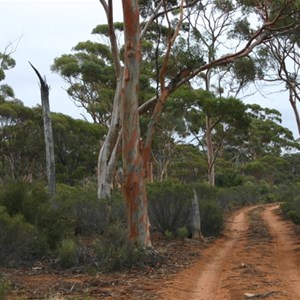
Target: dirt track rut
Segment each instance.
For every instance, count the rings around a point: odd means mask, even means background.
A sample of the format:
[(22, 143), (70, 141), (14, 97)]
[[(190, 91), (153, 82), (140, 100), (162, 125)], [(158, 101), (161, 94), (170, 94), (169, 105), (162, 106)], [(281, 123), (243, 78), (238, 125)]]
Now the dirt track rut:
[(170, 281), (161, 293), (162, 299), (227, 300), (252, 299), (280, 299), (291, 300), (300, 299), (300, 240), (295, 235), (289, 222), (284, 221), (277, 213), (278, 205), (265, 205), (267, 206), (245, 208), (236, 213), (229, 221), (225, 236), (203, 251), (201, 259), (191, 268), (183, 271), (174, 280)]

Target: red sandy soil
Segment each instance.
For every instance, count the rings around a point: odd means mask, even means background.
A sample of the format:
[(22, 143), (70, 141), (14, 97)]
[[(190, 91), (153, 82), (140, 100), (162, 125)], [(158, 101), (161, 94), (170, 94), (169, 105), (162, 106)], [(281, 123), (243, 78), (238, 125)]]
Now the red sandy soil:
[(227, 219), (227, 228), (222, 238), (206, 243), (156, 240), (155, 247), (158, 252), (164, 254), (165, 260), (149, 267), (110, 274), (89, 274), (52, 270), (42, 264), (25, 269), (1, 269), (0, 273), (11, 282), (11, 291), (6, 299), (136, 299), (191, 300), (195, 299), (202, 300), (275, 299), (295, 300), (300, 299), (300, 234), (295, 231), (296, 227), (289, 222), (282, 219), (279, 213), (278, 204), (243, 208)]
[(226, 235), (214, 244), (203, 251), (201, 259), (192, 267), (181, 272), (176, 279), (169, 282), (166, 288), (161, 294), (161, 299), (235, 300), (244, 299), (289, 299), (293, 300), (300, 299), (300, 241), (299, 234), (296, 234), (294, 225), (282, 219), (278, 212), (278, 205), (266, 206), (242, 209), (229, 220)]

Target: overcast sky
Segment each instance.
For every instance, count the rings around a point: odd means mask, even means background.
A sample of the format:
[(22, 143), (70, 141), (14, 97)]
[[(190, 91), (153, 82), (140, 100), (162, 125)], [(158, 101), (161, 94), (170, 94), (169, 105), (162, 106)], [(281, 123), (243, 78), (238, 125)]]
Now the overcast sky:
[[(6, 73), (5, 83), (11, 85), (15, 92), (16, 98), (22, 100), (25, 105), (30, 107), (40, 104), (40, 97), (38, 79), (28, 63), (29, 61), (38, 69), (42, 76), (46, 75), (47, 83), (51, 86), (50, 97), (50, 107), (52, 111), (59, 112), (70, 115), (75, 118), (81, 118), (84, 111), (76, 107), (65, 91), (66, 85), (60, 76), (50, 71), (50, 67), (56, 57), (70, 53), (72, 49), (78, 42), (95, 39), (91, 33), (92, 29), (106, 20), (102, 7), (98, 0), (0, 0), (0, 26), (1, 30), (0, 47), (0, 53), (10, 43), (19, 40), (19, 44), (12, 56), (16, 61), (16, 67)], [(278, 94), (270, 94), (267, 98), (263, 98), (258, 94), (247, 99), (246, 103), (256, 102), (262, 106), (278, 109), (283, 115), (283, 126), (287, 127), (294, 132), (294, 136), (298, 138), (294, 116), (286, 94), (280, 93)], [(114, 0), (115, 4), (119, 2), (121, 7), (121, 0)], [(121, 12), (115, 11), (120, 16)]]
[(50, 66), (56, 57), (70, 53), (72, 49), (78, 42), (96, 38), (91, 33), (92, 29), (101, 23), (105, 22), (105, 16), (101, 5), (98, 0), (33, 0), (29, 1), (25, 0), (0, 0), (0, 26), (1, 30), (0, 51), (3, 51), (6, 46), (11, 42), (19, 41), (16, 51), (11, 55), (16, 61), (16, 67), (8, 71), (7, 70), (5, 82), (13, 87), (17, 99), (22, 100), (25, 105), (30, 107), (40, 104), (40, 97), (38, 79), (28, 63), (29, 61), (38, 69), (42, 76), (46, 75), (46, 80), (51, 87), (50, 94), (50, 106), (52, 111), (59, 112), (70, 115), (76, 118), (80, 118), (83, 111), (76, 107), (65, 91), (66, 86), (60, 76), (50, 71)]

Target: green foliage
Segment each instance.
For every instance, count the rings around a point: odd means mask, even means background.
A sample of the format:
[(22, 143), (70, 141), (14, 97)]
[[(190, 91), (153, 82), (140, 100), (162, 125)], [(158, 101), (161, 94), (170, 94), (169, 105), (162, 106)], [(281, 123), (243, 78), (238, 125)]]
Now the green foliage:
[(1, 300), (5, 300), (8, 293), (11, 287), (10, 286), (7, 280), (6, 281), (3, 277), (2, 278), (0, 273), (0, 275), (0, 298)]
[(273, 184), (281, 181), (283, 176), (289, 172), (290, 166), (287, 160), (277, 156), (273, 155), (267, 155), (251, 161), (243, 165), (241, 169), (245, 175), (249, 175), (253, 177), (258, 183), (263, 180), (267, 181), (268, 183)]
[(111, 224), (103, 235), (99, 239), (94, 246), (96, 257), (96, 261), (98, 266), (101, 271), (106, 272), (114, 271), (119, 270), (136, 265), (140, 265), (145, 258), (145, 254), (143, 250), (130, 243), (127, 237), (127, 231), (123, 223), (117, 222)]
[(217, 187), (229, 187), (238, 186), (242, 184), (244, 180), (243, 176), (241, 176), (239, 172), (233, 169), (226, 169), (221, 173), (222, 172), (218, 172), (215, 179), (215, 183)]
[[(57, 206), (62, 208), (62, 217), (67, 217), (68, 223), (70, 226), (70, 231), (76, 234), (83, 235), (101, 234), (106, 230), (108, 219), (108, 213), (105, 201), (100, 202), (97, 198), (96, 190), (96, 186), (92, 185), (87, 185), (83, 187), (78, 186), (72, 187), (65, 185), (58, 185), (56, 199)], [(118, 205), (116, 203), (111, 210), (115, 211), (114, 207)]]
[(79, 183), (94, 176), (99, 149), (99, 142), (106, 132), (106, 129), (96, 124), (92, 124), (82, 120), (76, 120), (62, 114), (53, 114), (53, 131), (54, 137), (57, 179), (57, 182), (72, 185)]
[(219, 189), (218, 188), (207, 183), (193, 184), (193, 190), (194, 188), (196, 192), (199, 200), (200, 202), (203, 201), (215, 201), (216, 199), (217, 193)]
[(178, 237), (181, 239), (187, 238), (189, 234), (189, 232), (187, 228), (185, 227), (182, 227), (178, 228), (176, 232)]
[(195, 146), (191, 145), (175, 145), (173, 149), (174, 153), (170, 163), (170, 167), (169, 176), (180, 181), (184, 183), (191, 183), (206, 178), (207, 164), (205, 156)]
[(45, 186), (37, 182), (34, 184), (22, 181), (6, 181), (4, 185), (0, 194), (0, 204), (6, 207), (6, 209), (10, 216), (13, 216), (17, 214), (22, 214), (27, 222), (35, 225), (39, 223), (39, 219), (45, 208), (46, 210), (49, 200), (49, 196)]
[(293, 221), (294, 223), (299, 224), (300, 224), (300, 219), (299, 208), (298, 211), (292, 210), (291, 210), (287, 213), (287, 217)]
[(189, 219), (190, 215), (189, 212), (191, 203), (192, 195), (192, 190), (189, 186), (181, 184), (177, 182), (173, 181), (166, 181), (162, 182), (157, 182), (148, 185), (148, 194), (149, 208), (150, 222), (155, 229), (163, 233), (167, 230), (174, 232), (176, 232), (177, 228), (185, 226), (189, 223)]
[(234, 63), (233, 72), (236, 78), (240, 81), (245, 85), (250, 84), (248, 83), (254, 82), (258, 75), (259, 77), (260, 75), (261, 71), (257, 67), (254, 60), (251, 59), (247, 57), (236, 60)]
[(173, 232), (167, 229), (167, 230), (164, 231), (164, 235), (167, 240), (170, 240), (174, 238), (174, 236)]
[[(12, 58), (10, 54), (6, 53), (6, 51), (13, 45), (9, 45), (5, 50), (4, 52), (0, 52), (0, 81), (4, 80), (6, 76), (4, 71), (6, 71), (14, 67), (15, 67), (16, 61)], [(9, 99), (14, 97), (14, 92), (12, 88), (9, 85), (5, 84), (1, 84), (0, 87), (0, 104), (4, 102)]]
[(0, 153), (2, 157), (0, 164), (0, 174), (1, 178), (9, 177), (17, 179), (27, 176), (30, 174), (38, 174), (39, 178), (42, 172), (42, 168), (38, 159), (43, 153), (43, 136), (40, 124), (35, 124), (36, 116), (34, 110), (24, 106), (20, 101), (13, 101), (0, 103), (0, 119), (1, 123), (0, 140)]
[(212, 186), (207, 183), (193, 185), (193, 189), (196, 191), (199, 202), (201, 221), (201, 225), (202, 233), (206, 236), (212, 236), (210, 235), (216, 236), (220, 235), (223, 228), (223, 208), (220, 203), (220, 199), (218, 198), (219, 190), (221, 190), (216, 187)]
[(207, 201), (200, 201), (200, 207), (201, 223), (202, 233), (206, 236), (218, 236), (222, 232), (224, 225), (223, 217), (223, 213), (221, 208), (219, 204), (215, 201), (210, 200), (210, 201), (205, 200)]
[(18, 264), (31, 261), (40, 254), (40, 247), (38, 239), (38, 233), (34, 226), (30, 224), (25, 222), (23, 216), (19, 214), (14, 216), (10, 217), (3, 206), (0, 206), (0, 260), (1, 264), (6, 265), (11, 265)]
[(229, 208), (239, 207), (247, 205), (251, 205), (261, 200), (261, 194), (257, 186), (251, 183), (246, 183), (245, 185), (228, 188), (223, 188), (219, 189), (217, 194), (217, 198), (222, 208)]
[(300, 190), (300, 187), (299, 182), (297, 185), (293, 186), (290, 187), (290, 191), (288, 191), (289, 187), (285, 187), (287, 190), (287, 192), (282, 195), (283, 199), (284, 202), (281, 204), (281, 208), (286, 217), (292, 220), (295, 224), (300, 224), (300, 198), (299, 194)]
[(65, 239), (61, 241), (61, 242), (58, 249), (58, 254), (59, 264), (64, 268), (69, 268), (75, 266), (77, 263), (78, 265), (77, 252), (77, 246), (76, 242), (70, 239)]

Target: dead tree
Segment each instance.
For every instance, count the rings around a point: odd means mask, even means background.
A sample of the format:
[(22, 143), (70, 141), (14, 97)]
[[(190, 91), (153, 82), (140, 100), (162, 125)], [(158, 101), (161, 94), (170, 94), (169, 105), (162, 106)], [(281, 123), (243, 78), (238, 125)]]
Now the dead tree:
[(40, 83), (41, 98), (43, 114), (43, 122), (46, 153), (46, 166), (48, 186), (49, 191), (52, 196), (54, 196), (56, 192), (55, 164), (54, 147), (51, 116), (50, 114), (49, 95), (50, 86), (46, 83), (46, 79), (43, 79), (37, 69), (29, 62), (29, 63), (35, 72), (39, 79)]

